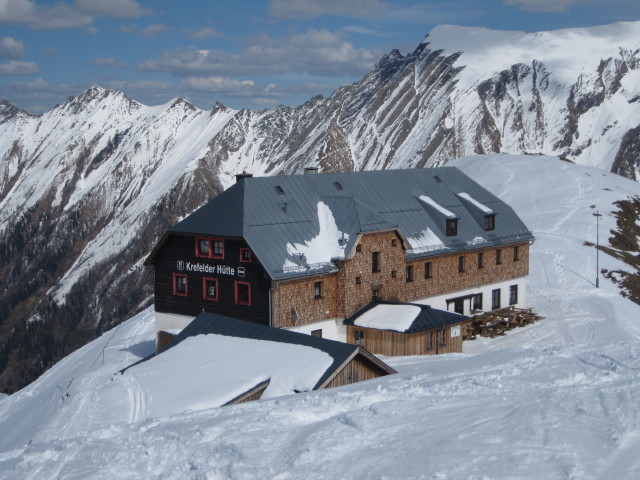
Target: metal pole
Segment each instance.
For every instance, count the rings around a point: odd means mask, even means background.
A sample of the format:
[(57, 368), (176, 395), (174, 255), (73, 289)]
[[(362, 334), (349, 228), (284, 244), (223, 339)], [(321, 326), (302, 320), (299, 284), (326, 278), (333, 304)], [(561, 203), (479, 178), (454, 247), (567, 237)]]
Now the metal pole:
[(596, 214), (596, 219), (597, 223), (596, 236), (597, 236), (596, 241), (596, 288), (599, 288), (599, 219), (600, 215), (597, 209)]

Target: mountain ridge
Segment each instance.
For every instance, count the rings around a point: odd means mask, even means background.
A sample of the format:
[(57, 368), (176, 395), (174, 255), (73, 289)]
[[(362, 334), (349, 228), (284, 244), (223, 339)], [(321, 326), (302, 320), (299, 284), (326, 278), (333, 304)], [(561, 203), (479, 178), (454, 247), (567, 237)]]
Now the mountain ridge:
[[(558, 155), (576, 162), (638, 178), (640, 131), (640, 34), (640, 22), (626, 24), (531, 34), (462, 27), (437, 27), (407, 56), (395, 50), (383, 56), (359, 82), (340, 87), (329, 97), (316, 96), (299, 106), (256, 111), (230, 109), (218, 102), (207, 112), (178, 97), (158, 106), (145, 106), (117, 91), (95, 86), (36, 117), (3, 101), (0, 107), (0, 272), (8, 281), (0, 293), (0, 390), (19, 389), (21, 375), (6, 373), (21, 361), (33, 363), (32, 374), (52, 362), (39, 357), (40, 343), (66, 343), (43, 328), (42, 339), (30, 341), (37, 358), (33, 361), (16, 354), (15, 335), (27, 340), (26, 321), (36, 330), (47, 322), (74, 327), (89, 339), (151, 303), (151, 277), (140, 264), (165, 229), (233, 183), (236, 173), (246, 171), (258, 175), (295, 174), (312, 164), (325, 171), (436, 167), (466, 154), (501, 152)], [(548, 63), (524, 56), (525, 48), (513, 52), (514, 36), (552, 59)], [(592, 42), (605, 56), (580, 64)], [(562, 57), (575, 56), (560, 75), (549, 67), (562, 64)], [(473, 52), (457, 52), (453, 40), (475, 46)], [(620, 38), (593, 34), (590, 41), (587, 32), (612, 32), (618, 29)], [(486, 37), (509, 39), (491, 43), (473, 40)], [(506, 69), (503, 57), (518, 60)], [(479, 67), (491, 74), (477, 75)], [(548, 44), (534, 43), (545, 38)]]

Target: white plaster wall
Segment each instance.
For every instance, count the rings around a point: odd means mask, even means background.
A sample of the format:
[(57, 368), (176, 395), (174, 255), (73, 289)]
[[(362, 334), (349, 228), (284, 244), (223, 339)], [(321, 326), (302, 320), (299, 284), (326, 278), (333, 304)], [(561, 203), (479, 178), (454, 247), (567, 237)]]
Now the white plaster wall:
[(164, 313), (155, 311), (156, 331), (166, 331), (172, 333), (177, 333), (186, 327), (195, 317), (176, 314)]
[[(518, 285), (518, 302), (515, 306), (522, 307), (526, 306), (526, 277), (485, 285), (481, 287), (457, 291), (438, 296), (426, 298), (414, 301), (414, 303), (429, 305), (436, 309), (454, 311), (454, 304), (450, 303), (447, 307), (447, 301), (455, 298), (482, 293), (483, 295), (483, 311), (490, 311), (492, 304), (492, 291), (495, 289), (500, 289), (501, 298), (500, 303), (501, 308), (509, 306), (510, 285)], [(471, 315), (471, 300), (464, 300), (464, 315)]]
[(346, 326), (343, 325), (343, 319), (330, 319), (327, 320), (296, 327), (287, 328), (287, 330), (293, 331), (310, 335), (312, 331), (320, 329), (322, 330), (322, 337), (327, 339), (346, 342)]

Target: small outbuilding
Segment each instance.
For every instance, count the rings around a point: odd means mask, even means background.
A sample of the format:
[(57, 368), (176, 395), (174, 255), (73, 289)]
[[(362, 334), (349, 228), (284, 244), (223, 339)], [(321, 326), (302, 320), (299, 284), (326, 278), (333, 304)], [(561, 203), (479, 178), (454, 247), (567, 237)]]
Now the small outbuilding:
[(343, 322), (347, 327), (347, 342), (365, 348), (372, 353), (393, 356), (420, 355), (430, 355), (462, 352), (463, 331), (470, 325), (471, 320), (466, 316), (451, 312), (435, 309), (427, 305), (384, 301), (374, 301)]
[(185, 410), (196, 410), (238, 403), (246, 401), (345, 385), (397, 372), (361, 347), (290, 331), (261, 325), (209, 312), (203, 312), (169, 342), (164, 350), (127, 369), (124, 374), (134, 375), (152, 400), (158, 403), (157, 413), (164, 414)]

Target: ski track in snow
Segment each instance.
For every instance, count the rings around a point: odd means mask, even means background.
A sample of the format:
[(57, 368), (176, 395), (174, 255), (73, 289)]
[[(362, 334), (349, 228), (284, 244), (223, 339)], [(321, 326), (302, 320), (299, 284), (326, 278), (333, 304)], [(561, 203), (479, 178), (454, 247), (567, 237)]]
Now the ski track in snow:
[[(621, 297), (616, 286), (604, 279), (596, 290), (594, 249), (583, 244), (596, 235), (590, 204), (597, 204), (603, 214), (613, 210), (612, 202), (628, 195), (640, 195), (640, 185), (614, 176), (589, 180), (583, 174), (592, 170), (540, 157), (533, 166), (529, 157), (494, 156), (458, 160), (457, 166), (511, 204), (537, 236), (531, 248), (531, 278), (525, 302), (547, 318), (538, 323), (510, 331), (503, 337), (465, 342), (464, 353), (429, 357), (385, 357), (400, 374), (339, 388), (195, 412), (187, 411), (157, 418), (148, 416), (148, 398), (132, 375), (114, 373), (149, 353), (153, 340), (153, 315), (149, 309), (61, 361), (33, 384), (10, 397), (0, 398), (0, 432), (9, 432), (13, 439), (0, 435), (0, 477), (12, 479), (140, 479), (461, 479), (640, 479), (640, 307)], [(615, 219), (609, 214), (602, 216), (601, 234), (614, 227)], [(620, 267), (619, 261), (601, 254), (602, 268)]]

